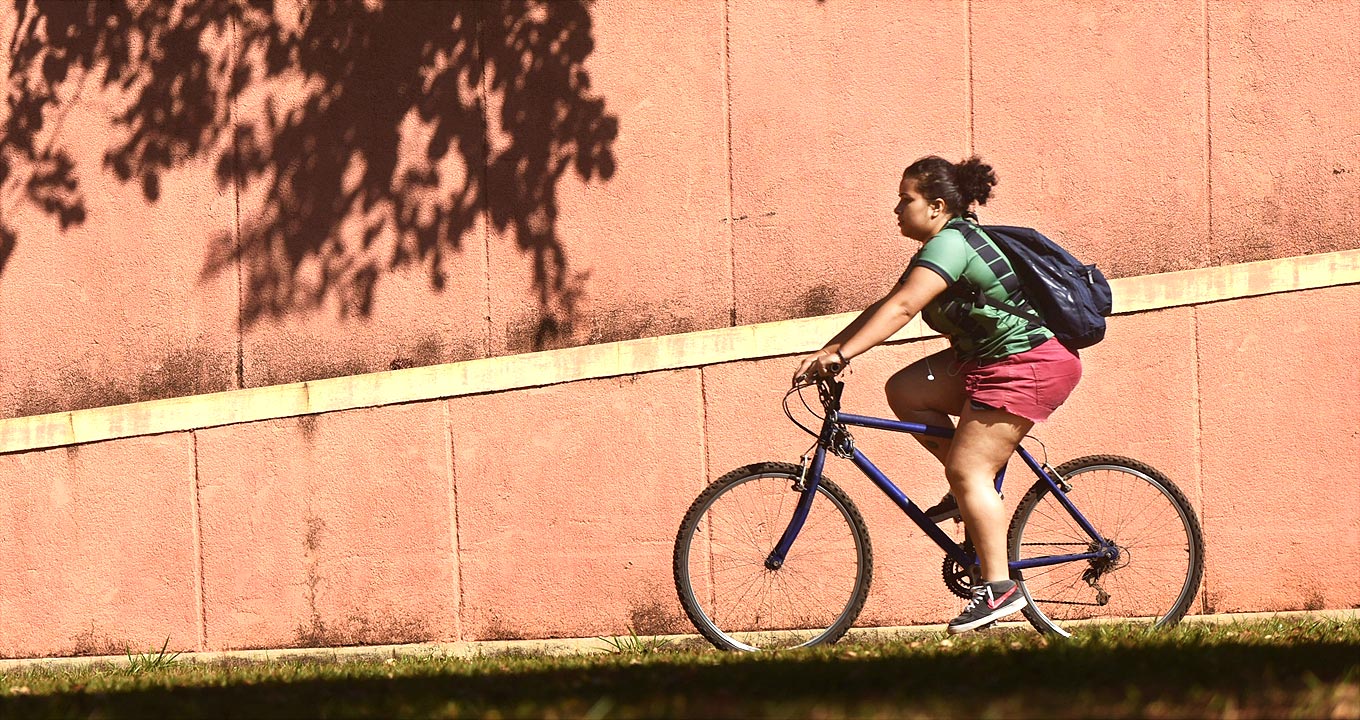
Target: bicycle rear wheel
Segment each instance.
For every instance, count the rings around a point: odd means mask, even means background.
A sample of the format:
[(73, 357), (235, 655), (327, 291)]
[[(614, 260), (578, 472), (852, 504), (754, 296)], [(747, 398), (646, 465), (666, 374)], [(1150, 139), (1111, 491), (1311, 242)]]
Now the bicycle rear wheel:
[(713, 482), (693, 503), (679, 528), (673, 558), (674, 577), (681, 604), (698, 631), (719, 649), (750, 651), (808, 646), (837, 641), (856, 619), (868, 595), (872, 572), (872, 552), (867, 529), (859, 511), (841, 489), (823, 476), (806, 521), (783, 564), (772, 571), (764, 563), (788, 525), (802, 492), (791, 489), (801, 473), (799, 466), (787, 463), (760, 463), (736, 469)]
[[(1030, 603), (1023, 613), (1037, 630), (1065, 635), (1084, 622), (1124, 620), (1161, 626), (1177, 624), (1193, 603), (1203, 573), (1203, 542), (1200, 524), (1185, 495), (1159, 471), (1139, 461), (1117, 456), (1102, 455), (1079, 458), (1055, 468), (1071, 489), (1063, 493), (1100, 534), (1115, 545), (1119, 556), (1031, 568), (1013, 573)], [(1009, 559), (1094, 552), (1100, 548), (1055, 497), (1049, 484), (1039, 480), (1021, 500), (1009, 528)]]

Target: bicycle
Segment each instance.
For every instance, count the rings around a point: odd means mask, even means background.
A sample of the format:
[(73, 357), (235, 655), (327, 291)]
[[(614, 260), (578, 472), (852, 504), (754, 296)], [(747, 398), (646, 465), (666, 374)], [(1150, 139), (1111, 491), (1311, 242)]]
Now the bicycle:
[[(854, 445), (848, 426), (948, 438), (953, 429), (839, 412), (844, 382), (826, 378), (797, 385), (784, 396), (785, 415), (817, 440), (798, 464), (764, 461), (735, 469), (711, 483), (694, 501), (680, 525), (673, 556), (674, 579), (682, 606), (700, 634), (720, 649), (749, 651), (810, 646), (838, 641), (854, 622), (868, 597), (874, 557), (865, 520), (847, 494), (823, 474), (827, 453), (850, 460), (945, 552), (941, 575), (948, 590), (965, 599), (980, 571), (970, 542), (957, 543), (932, 521)], [(1010, 573), (1029, 602), (1023, 615), (1038, 631), (1066, 636), (1081, 623), (1109, 618), (1168, 626), (1179, 622), (1195, 599), (1203, 570), (1203, 538), (1198, 518), (1183, 493), (1165, 475), (1143, 462), (1114, 455), (1085, 456), (1053, 468), (1018, 446), (1016, 452), (1037, 479), (1018, 504), (1007, 533)], [(798, 421), (789, 409), (789, 397), (815, 385), (824, 411), (819, 417), (803, 398), (803, 405), (823, 422), (818, 433)], [(994, 479), (1000, 494), (1006, 467)]]

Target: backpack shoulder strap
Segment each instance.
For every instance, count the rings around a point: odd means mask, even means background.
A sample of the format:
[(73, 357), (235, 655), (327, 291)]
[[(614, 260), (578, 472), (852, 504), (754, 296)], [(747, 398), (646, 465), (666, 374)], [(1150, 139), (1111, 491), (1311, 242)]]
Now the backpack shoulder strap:
[[(1020, 279), (1011, 262), (1010, 258), (999, 252), (999, 248), (991, 244), (977, 231), (977, 226), (960, 218), (948, 224), (961, 232), (970, 246), (992, 269), (995, 276), (1002, 278), (1001, 283), (1010, 298), (1021, 288)], [(989, 306), (1037, 326), (1043, 326), (1042, 320), (1034, 312), (1026, 312), (1022, 306), (1028, 304), (1027, 300), (1019, 306), (999, 301), (986, 295), (983, 289), (979, 288), (975, 300), (975, 306)]]

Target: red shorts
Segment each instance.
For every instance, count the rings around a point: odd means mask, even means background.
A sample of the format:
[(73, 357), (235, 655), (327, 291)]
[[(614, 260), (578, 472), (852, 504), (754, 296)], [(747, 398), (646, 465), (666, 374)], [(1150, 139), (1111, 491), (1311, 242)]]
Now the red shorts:
[(1069, 396), (1081, 378), (1082, 368), (1079, 356), (1056, 339), (1051, 339), (1034, 349), (980, 366), (975, 360), (961, 364), (964, 391), (971, 402), (1003, 410), (1035, 422), (1046, 420)]

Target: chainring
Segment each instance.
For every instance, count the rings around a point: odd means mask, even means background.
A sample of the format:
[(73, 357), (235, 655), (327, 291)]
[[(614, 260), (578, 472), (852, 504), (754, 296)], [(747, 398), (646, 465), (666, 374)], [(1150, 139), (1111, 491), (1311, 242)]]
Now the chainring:
[[(980, 573), (976, 566), (970, 570), (966, 570), (955, 560), (951, 556), (945, 555), (942, 566), (942, 575), (945, 586), (952, 593), (960, 598), (967, 599), (971, 598), (971, 592), (972, 580), (974, 571)], [(961, 546), (965, 553), (973, 553), (973, 548), (971, 541), (967, 541)]]

